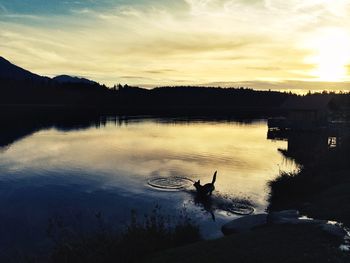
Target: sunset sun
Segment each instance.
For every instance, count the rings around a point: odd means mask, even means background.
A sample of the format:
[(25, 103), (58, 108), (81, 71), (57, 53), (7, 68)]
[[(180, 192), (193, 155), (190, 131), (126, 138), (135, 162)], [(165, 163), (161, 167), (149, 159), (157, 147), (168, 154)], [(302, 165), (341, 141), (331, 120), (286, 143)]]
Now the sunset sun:
[(344, 81), (347, 77), (347, 66), (350, 61), (350, 52), (349, 48), (350, 44), (350, 39), (347, 33), (341, 30), (334, 29), (326, 32), (315, 38), (312, 42), (313, 49), (315, 50), (315, 55), (310, 58), (311, 61), (316, 67), (312, 74), (322, 81)]

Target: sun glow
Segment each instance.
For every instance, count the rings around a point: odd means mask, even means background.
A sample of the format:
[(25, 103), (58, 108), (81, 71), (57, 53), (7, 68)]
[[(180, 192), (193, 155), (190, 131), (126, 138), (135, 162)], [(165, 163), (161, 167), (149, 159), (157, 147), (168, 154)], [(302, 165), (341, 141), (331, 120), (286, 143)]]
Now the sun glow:
[(316, 69), (311, 74), (315, 76), (320, 79), (318, 80), (325, 81), (345, 81), (348, 77), (347, 66), (350, 62), (350, 40), (349, 35), (345, 31), (336, 29), (332, 29), (322, 33), (322, 34), (317, 37), (310, 43), (312, 47), (316, 54), (310, 58), (309, 57), (310, 62), (316, 65)]
[(18, 4), (26, 1), (12, 0), (0, 0), (0, 55), (15, 64), (41, 75), (52, 77), (62, 74), (84, 77), (110, 86), (119, 83), (150, 88), (158, 86), (195, 85), (234, 87), (241, 86), (257, 89), (294, 90), (349, 90), (350, 74), (350, 0), (183, 0), (175, 1), (135, 0), (131, 1), (91, 0), (84, 1), (70, 0), (36, 0), (31, 4)]

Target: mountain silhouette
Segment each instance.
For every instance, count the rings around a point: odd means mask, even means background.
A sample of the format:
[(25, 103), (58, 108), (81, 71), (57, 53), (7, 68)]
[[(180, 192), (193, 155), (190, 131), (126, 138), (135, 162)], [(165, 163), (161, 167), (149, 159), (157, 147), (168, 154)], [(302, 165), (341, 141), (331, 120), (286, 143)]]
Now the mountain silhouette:
[(90, 80), (77, 78), (68, 76), (67, 75), (53, 79), (36, 74), (13, 64), (4, 58), (0, 56), (0, 105), (41, 105), (50, 106), (54, 105), (62, 107), (96, 107), (96, 105), (106, 100), (109, 90), (108, 88)]
[(0, 56), (0, 78), (6, 79), (27, 80), (31, 79), (32, 80), (41, 80), (48, 79), (50, 78), (40, 76), (22, 68), (15, 65), (10, 62), (4, 58)]
[(93, 85), (98, 84), (97, 82), (84, 78), (77, 77), (73, 76), (65, 75), (61, 75), (54, 77), (53, 80), (60, 83), (80, 83)]
[(186, 86), (162, 87), (151, 89), (146, 89), (124, 85), (119, 85), (109, 88), (87, 79), (65, 75), (61, 75), (54, 78), (43, 77), (15, 65), (1, 57), (0, 62), (0, 106), (5, 105), (13, 107), (23, 106), (28, 107), (39, 107), (52, 108), (81, 110), (86, 111), (87, 109), (103, 113), (132, 114), (181, 115), (196, 115), (200, 116), (209, 115), (221, 116), (226, 115), (259, 115), (263, 116), (280, 113), (280, 105), (289, 97), (293, 95), (276, 91), (259, 91), (247, 88), (231, 88)]

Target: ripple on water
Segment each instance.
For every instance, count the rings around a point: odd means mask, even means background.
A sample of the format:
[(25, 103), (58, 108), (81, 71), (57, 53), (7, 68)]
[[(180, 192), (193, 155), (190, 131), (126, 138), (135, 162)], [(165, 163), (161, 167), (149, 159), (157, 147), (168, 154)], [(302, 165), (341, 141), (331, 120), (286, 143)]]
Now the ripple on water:
[(248, 215), (253, 214), (255, 210), (253, 209), (255, 208), (250, 205), (244, 204), (232, 202), (233, 203), (219, 204), (218, 207), (219, 209), (231, 214), (242, 215)]
[(158, 177), (149, 179), (147, 183), (152, 187), (158, 189), (164, 190), (168, 190), (172, 191), (185, 189), (191, 186), (194, 182), (194, 181), (188, 178), (184, 177), (173, 176), (171, 177)]
[[(211, 210), (220, 210), (225, 212), (229, 214), (244, 215), (251, 215), (254, 211), (254, 207), (246, 200), (237, 200), (226, 197), (219, 194), (220, 195), (214, 196), (210, 199), (211, 205)], [(169, 177), (158, 177), (152, 178), (147, 181), (147, 184), (153, 188), (160, 190), (173, 191), (177, 191), (186, 190), (190, 188), (194, 182), (194, 181), (190, 179), (185, 177), (175, 176)]]

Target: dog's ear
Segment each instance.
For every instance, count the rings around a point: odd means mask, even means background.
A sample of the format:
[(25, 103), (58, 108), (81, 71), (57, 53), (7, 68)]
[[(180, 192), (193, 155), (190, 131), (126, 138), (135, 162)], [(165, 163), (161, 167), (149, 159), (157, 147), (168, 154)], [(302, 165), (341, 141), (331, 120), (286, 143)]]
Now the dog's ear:
[(198, 180), (198, 184), (200, 184), (200, 180)]

